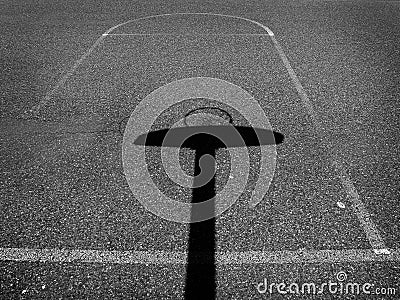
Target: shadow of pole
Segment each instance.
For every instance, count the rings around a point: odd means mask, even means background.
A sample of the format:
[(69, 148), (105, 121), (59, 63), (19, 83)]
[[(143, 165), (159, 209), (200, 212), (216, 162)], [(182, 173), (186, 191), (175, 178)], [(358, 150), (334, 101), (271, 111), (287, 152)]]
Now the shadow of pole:
[[(195, 150), (195, 163), (194, 174), (195, 178), (192, 199), (192, 203), (198, 203), (206, 201), (216, 196), (215, 185), (215, 176), (208, 182), (201, 187), (196, 180), (202, 180), (199, 175), (203, 172), (210, 174), (211, 170), (214, 175), (215, 163), (215, 158), (217, 149), (222, 148), (256, 146), (278, 144), (283, 143), (284, 137), (281, 133), (259, 128), (234, 126), (234, 130), (231, 126), (194, 126), (184, 128), (164, 129), (140, 135), (134, 142), (137, 145), (190, 148)], [(213, 300), (216, 296), (216, 261), (215, 257), (216, 243), (215, 217), (204, 221), (190, 223), (189, 231), (188, 252), (186, 281), (185, 292), (185, 299), (189, 300), (194, 299), (202, 299)], [(207, 169), (201, 170), (200, 165), (200, 158), (205, 155), (211, 155), (214, 159), (212, 163), (202, 167)], [(206, 215), (215, 215), (215, 202), (211, 202)], [(226, 141), (223, 142), (218, 138), (213, 135), (213, 131), (221, 133), (218, 135), (226, 137)], [(197, 220), (196, 212), (192, 210), (191, 215), (191, 220)], [(232, 130), (238, 131), (242, 139), (236, 137), (232, 134)], [(168, 131), (173, 131), (169, 138), (165, 138)]]
[[(216, 279), (215, 256), (216, 243), (215, 238), (216, 234), (215, 229), (215, 217), (201, 222), (190, 223), (189, 234), (187, 267), (185, 291), (185, 299), (215, 299), (216, 287)], [(192, 199), (192, 203), (199, 203), (215, 197), (215, 176), (211, 180), (204, 185), (193, 189)], [(209, 149), (201, 148), (196, 150), (194, 176), (200, 175), (201, 171), (199, 164), (200, 158), (206, 154), (212, 155), (215, 159), (215, 147), (206, 147)], [(210, 208), (215, 212), (215, 204)], [(202, 140), (202, 143), (211, 144), (207, 141)], [(196, 187), (196, 182), (193, 183)]]

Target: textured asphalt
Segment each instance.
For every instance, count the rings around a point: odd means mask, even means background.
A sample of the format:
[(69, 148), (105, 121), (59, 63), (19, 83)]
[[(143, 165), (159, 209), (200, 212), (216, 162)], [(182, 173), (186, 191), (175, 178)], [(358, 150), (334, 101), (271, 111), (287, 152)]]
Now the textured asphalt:
[[(2, 26), (0, 98), (1, 104), (0, 186), (1, 190), (0, 247), (118, 250), (143, 250), (186, 251), (188, 226), (165, 221), (150, 214), (133, 198), (122, 172), (120, 129), (139, 101), (156, 88), (177, 79), (198, 76), (217, 77), (237, 84), (252, 94), (264, 109), (274, 129), (285, 135), (285, 142), (278, 146), (277, 168), (274, 179), (263, 202), (252, 211), (247, 205), (248, 192), (217, 220), (217, 251), (341, 250), (371, 248), (324, 150), (320, 145), (311, 121), (275, 49), (267, 36), (217, 36), (183, 37), (110, 36), (105, 39), (40, 110), (37, 119), (22, 120), (22, 113), (41, 101), (57, 81), (96, 40), (108, 28), (124, 21), (154, 14), (181, 12), (210, 12), (237, 15), (256, 20), (271, 28), (286, 54), (319, 115), (328, 146), (342, 161), (388, 248), (400, 249), (399, 188), (399, 51), (399, 5), (391, 2), (344, 2), (326, 1), (286, 2), (250, 1), (240, 5), (237, 1), (123, 2), (87, 2), (77, 4), (58, 2), (6, 3), (0, 19)], [(38, 263), (2, 261), (0, 265), (0, 293), (4, 299), (177, 299), (183, 296), (185, 265), (132, 265), (76, 263)], [(254, 284), (266, 277), (275, 282), (327, 282), (339, 271), (344, 271), (355, 281), (395, 287), (400, 294), (398, 262), (372, 263), (277, 264), (217, 266), (217, 296), (221, 299), (260, 299), (268, 297), (257, 293)], [(235, 33), (264, 33), (253, 25), (223, 18), (195, 16), (155, 19), (120, 28), (119, 32), (142, 33), (152, 32)], [(165, 183), (165, 174), (161, 171), (155, 179), (165, 193), (182, 201), (190, 201), (190, 192)], [(159, 118), (157, 126), (162, 127), (172, 123), (197, 104), (192, 101), (185, 107), (174, 107)], [(230, 157), (222, 151), (218, 157), (220, 187), (225, 183)], [(159, 149), (149, 149), (150, 171), (159, 172)], [(181, 162), (189, 173), (192, 154)], [(257, 149), (251, 149), (252, 165), (257, 165)], [(246, 123), (237, 112), (233, 112), (238, 123)], [(336, 201), (346, 203), (345, 209), (339, 208)]]

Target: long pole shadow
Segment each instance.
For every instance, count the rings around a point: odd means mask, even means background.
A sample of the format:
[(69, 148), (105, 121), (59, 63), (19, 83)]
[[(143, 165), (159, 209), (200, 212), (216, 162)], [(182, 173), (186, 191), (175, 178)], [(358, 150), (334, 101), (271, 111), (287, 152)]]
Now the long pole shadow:
[[(190, 223), (189, 231), (188, 250), (187, 267), (185, 291), (185, 299), (215, 299), (216, 289), (216, 278), (215, 257), (216, 243), (215, 238), (216, 234), (215, 227), (215, 217), (201, 222)], [(217, 144), (215, 138), (209, 135), (205, 138), (198, 135), (192, 141), (196, 146), (194, 176), (199, 176), (202, 171), (200, 167), (200, 158), (204, 155), (210, 155), (215, 159)], [(193, 189), (192, 199), (192, 203), (199, 203), (212, 198), (216, 195), (215, 188), (215, 175), (211, 180), (204, 185)], [(215, 215), (215, 203), (212, 204), (210, 215)], [(194, 186), (197, 186), (196, 177), (195, 177)], [(211, 168), (215, 169), (215, 166), (206, 166)], [(192, 213), (192, 219), (194, 216), (192, 211)]]
[[(243, 139), (238, 139), (236, 135), (232, 135), (232, 126), (208, 126), (206, 127), (193, 127), (166, 129), (151, 132), (141, 135), (135, 140), (135, 144), (141, 145), (190, 148), (195, 151), (195, 162), (194, 175), (196, 176), (203, 172), (210, 174), (210, 171), (214, 172), (215, 165), (207, 165), (202, 167), (207, 168), (213, 168), (213, 170), (201, 170), (200, 165), (200, 159), (205, 155), (211, 155), (215, 159), (217, 149), (221, 148), (255, 146), (278, 144), (282, 143), (284, 138), (280, 133), (258, 128), (244, 127), (236, 126), (234, 130), (238, 131)], [(215, 216), (214, 218), (199, 222), (191, 222), (189, 230), (187, 269), (185, 292), (185, 299), (189, 300), (196, 299), (201, 299), (214, 300), (216, 296), (216, 243)], [(207, 183), (198, 187), (196, 180), (200, 177), (195, 177), (192, 199), (192, 203), (200, 203), (216, 196), (215, 187), (215, 175)], [(215, 215), (215, 202), (212, 202), (207, 215)], [(212, 134), (217, 131), (222, 136), (226, 137), (226, 141), (223, 142)], [(191, 213), (192, 220), (197, 220), (195, 213), (193, 210)], [(169, 139), (164, 139), (168, 131), (172, 131)]]

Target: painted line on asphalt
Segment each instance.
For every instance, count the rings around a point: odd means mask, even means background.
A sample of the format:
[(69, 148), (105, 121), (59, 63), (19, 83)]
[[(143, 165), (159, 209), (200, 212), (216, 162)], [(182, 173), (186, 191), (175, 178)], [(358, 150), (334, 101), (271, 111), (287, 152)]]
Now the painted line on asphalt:
[(301, 100), (312, 120), (315, 130), (319, 137), (321, 143), (324, 147), (324, 149), (329, 155), (331, 162), (330, 162), (336, 172), (347, 195), (351, 202), (353, 211), (354, 211), (363, 229), (372, 248), (378, 252), (388, 253), (389, 251), (386, 246), (384, 241), (366, 208), (360, 199), (360, 197), (355, 187), (340, 161), (335, 154), (331, 151), (329, 146), (324, 141), (324, 136), (321, 124), (314, 109), (312, 104), (299, 80), (282, 48), (274, 36), (272, 34), (271, 39), (294, 85)]
[(136, 19), (131, 20), (118, 24), (111, 28), (106, 32), (103, 34), (109, 34), (114, 30), (124, 25), (141, 20), (149, 19), (153, 18), (169, 16), (190, 15), (197, 15), (214, 16), (225, 17), (240, 20), (246, 21), (254, 24), (262, 28), (267, 32), (269, 36), (273, 36), (274, 35), (272, 31), (266, 26), (256, 21), (246, 18), (232, 15), (213, 13), (171, 13), (167, 14), (163, 14), (153, 15)]
[(49, 90), (46, 94), (44, 98), (31, 108), (23, 113), (23, 117), (27, 118), (38, 113), (40, 109), (48, 103), (58, 89), (62, 87), (68, 79), (78, 68), (83, 62), (94, 50), (98, 45), (100, 45), (107, 36), (111, 35), (111, 32), (118, 28), (122, 26), (130, 23), (148, 19), (166, 16), (189, 15), (202, 15), (217, 16), (226, 17), (243, 20), (247, 21), (262, 27), (263, 29), (267, 31), (268, 35), (273, 35), (272, 31), (267, 27), (253, 20), (241, 17), (221, 14), (207, 13), (173, 13), (169, 14), (163, 14), (148, 16), (131, 20), (124, 22), (118, 24), (106, 30), (95, 42), (73, 65), (58, 81), (54, 87)]
[[(13, 248), (0, 248), (0, 261), (15, 261), (38, 262), (58, 262), (69, 263), (73, 262), (92, 263), (136, 264), (187, 264), (187, 252), (153, 251), (118, 251), (62, 249), (35, 249)], [(372, 249), (352, 249), (350, 250), (289, 251), (274, 251), (270, 252), (260, 251), (230, 252), (216, 252), (216, 260), (217, 264), (275, 264), (298, 263), (328, 263), (361, 262), (400, 261), (400, 249), (392, 250), (389, 255), (377, 255)]]
[(387, 249), (383, 240), (379, 232), (366, 208), (360, 199), (359, 195), (356, 190), (353, 184), (346, 173), (344, 168), (338, 160), (332, 160), (332, 163), (341, 181), (347, 192), (352, 203), (352, 208), (361, 224), (374, 251), (378, 253), (381, 252), (384, 254), (388, 254), (389, 250)]
[(230, 33), (225, 33), (213, 34), (209, 33), (205, 34), (201, 34), (181, 33), (111, 33), (109, 34), (103, 34), (103, 36), (269, 36), (269, 34), (261, 33)]
[[(39, 103), (35, 105), (29, 110), (24, 113), (25, 117), (28, 118), (32, 114), (37, 114), (41, 108), (47, 104), (59, 88), (63, 87), (65, 83), (73, 74), (88, 56), (93, 52), (95, 48), (101, 44), (108, 34), (110, 32), (119, 26), (122, 26), (124, 23), (121, 23), (106, 30), (94, 43), (87, 51), (83, 53), (79, 59), (75, 61), (72, 67), (63, 75), (61, 77), (57, 82), (55, 86), (48, 91), (43, 99)], [(129, 22), (124, 22), (129, 24)]]
[(46, 94), (44, 98), (36, 105), (34, 106), (29, 110), (25, 112), (25, 115), (29, 116), (30, 114), (34, 114), (38, 113), (41, 108), (48, 103), (56, 91), (63, 86), (68, 79), (76, 70), (82, 63), (93, 51), (105, 38), (105, 36), (101, 35), (95, 42), (73, 65), (59, 80), (54, 87), (49, 90)]

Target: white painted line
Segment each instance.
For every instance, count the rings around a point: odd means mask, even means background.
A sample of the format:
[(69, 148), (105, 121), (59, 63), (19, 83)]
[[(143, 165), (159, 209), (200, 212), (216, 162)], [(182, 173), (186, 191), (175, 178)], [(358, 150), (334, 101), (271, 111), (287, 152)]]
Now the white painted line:
[(275, 251), (269, 252), (257, 251), (233, 252), (217, 253), (217, 260), (219, 264), (267, 264), (306, 263), (342, 263), (367, 262), (390, 261), (400, 261), (400, 250), (395, 250), (386, 255), (377, 255), (372, 249), (351, 249), (347, 250), (338, 250), (292, 251)]
[(213, 34), (209, 33), (205, 34), (201, 34), (181, 33), (112, 33), (108, 34), (103, 34), (103, 36), (269, 36), (269, 34), (261, 33), (221, 33)]
[(63, 75), (62, 76), (56, 84), (45, 96), (37, 105), (33, 106), (30, 110), (25, 112), (25, 117), (28, 118), (31, 114), (35, 115), (44, 105), (48, 103), (48, 102), (57, 90), (63, 86), (67, 80), (76, 70), (82, 63), (93, 51), (103, 40), (106, 36), (102, 35), (95, 42), (74, 64), (70, 70)]
[[(122, 264), (187, 264), (187, 252), (151, 251), (115, 251), (93, 250), (40, 249), (6, 248), (0, 248), (0, 261), (57, 262), (111, 263)], [(388, 255), (377, 255), (373, 250), (357, 249), (349, 250), (331, 250), (309, 251), (277, 251), (269, 252), (257, 251), (235, 252), (216, 252), (216, 264), (270, 264), (299, 263), (339, 263), (393, 261), (400, 262), (400, 250), (391, 251)]]
[(374, 249), (374, 253), (377, 255), (390, 255), (390, 253), (391, 253), (389, 249)]
[(56, 84), (45, 96), (38, 104), (34, 106), (29, 110), (24, 113), (25, 117), (28, 118), (33, 114), (34, 115), (45, 105), (46, 105), (57, 90), (63, 86), (68, 79), (76, 70), (82, 63), (107, 36), (111, 31), (118, 27), (130, 22), (129, 20), (128, 22), (122, 23), (112, 27), (105, 31), (95, 42), (73, 65), (70, 70), (63, 75)]
[(370, 243), (373, 249), (385, 249), (387, 248), (384, 241), (381, 236), (370, 215), (364, 205), (360, 199), (359, 195), (341, 163), (336, 158), (335, 160), (334, 154), (331, 154), (332, 158), (332, 164), (334, 167), (336, 172), (339, 177), (344, 188), (352, 204), (352, 208), (356, 215), (363, 228)]
[(370, 244), (373, 249), (383, 249), (387, 248), (377, 228), (373, 222), (367, 210), (361, 201), (354, 185), (336, 155), (331, 151), (329, 146), (324, 142), (324, 136), (321, 124), (310, 100), (309, 99), (283, 50), (274, 36), (270, 37), (296, 89), (301, 100), (312, 120), (316, 132), (325, 151), (327, 151), (329, 155), (331, 164), (334, 168), (341, 182), (342, 186), (347, 194), (352, 204), (352, 208), (356, 215), (365, 233)]
[(246, 18), (232, 15), (213, 13), (172, 13), (168, 14), (163, 14), (153, 15), (136, 19), (130, 20), (119, 24), (109, 29), (108, 29), (106, 33), (109, 34), (114, 30), (124, 25), (141, 20), (168, 16), (187, 15), (199, 15), (212, 16), (216, 16), (230, 18), (246, 21), (254, 24), (264, 29), (268, 34), (268, 35), (272, 36), (274, 35), (272, 31), (266, 26), (256, 21)]
[(106, 30), (95, 42), (74, 64), (69, 71), (64, 74), (59, 80), (56, 84), (45, 96), (39, 103), (35, 105), (28, 111), (24, 112), (23, 117), (28, 119), (31, 115), (35, 115), (43, 106), (47, 104), (57, 90), (63, 86), (68, 79), (76, 70), (82, 63), (93, 51), (107, 36), (111, 35), (111, 32), (120, 27), (127, 24), (138, 21), (148, 19), (166, 16), (185, 15), (201, 15), (218, 16), (231, 18), (243, 20), (250, 22), (257, 25), (261, 27), (267, 31), (268, 35), (273, 36), (272, 31), (267, 27), (253, 20), (241, 17), (229, 15), (209, 13), (172, 13), (170, 14), (162, 14), (149, 16), (131, 20), (124, 22), (118, 24)]

